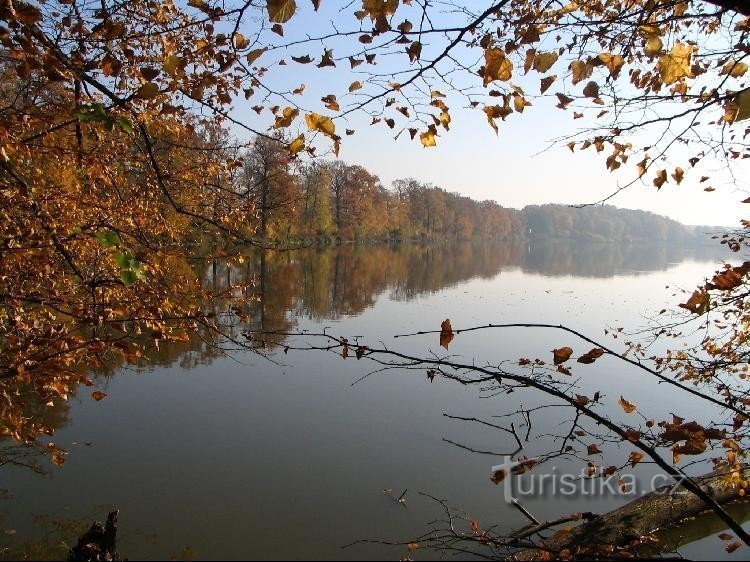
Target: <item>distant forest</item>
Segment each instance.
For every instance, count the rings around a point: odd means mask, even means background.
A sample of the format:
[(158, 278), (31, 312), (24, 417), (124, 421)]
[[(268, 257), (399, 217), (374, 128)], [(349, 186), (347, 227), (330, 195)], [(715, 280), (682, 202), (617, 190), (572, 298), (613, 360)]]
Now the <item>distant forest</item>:
[(300, 166), (291, 158), (285, 144), (271, 138), (258, 137), (252, 148), (240, 156), (242, 167), (237, 180), (238, 188), (259, 217), (259, 236), (281, 241), (317, 238), (322, 241), (381, 240), (469, 240), (475, 238), (511, 239), (548, 238), (594, 241), (686, 241), (694, 238), (694, 230), (666, 217), (642, 211), (620, 209), (610, 206), (593, 206), (578, 208), (561, 205), (528, 206), (521, 210), (505, 208), (493, 201), (478, 201), (411, 178), (395, 180), (389, 188), (384, 186), (377, 176), (360, 166), (340, 162), (318, 161)]

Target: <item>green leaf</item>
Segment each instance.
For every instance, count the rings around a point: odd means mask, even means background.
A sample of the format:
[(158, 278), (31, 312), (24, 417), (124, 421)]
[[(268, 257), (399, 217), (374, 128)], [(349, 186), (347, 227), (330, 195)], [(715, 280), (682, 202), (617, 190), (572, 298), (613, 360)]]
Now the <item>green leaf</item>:
[(129, 254), (121, 252), (117, 252), (113, 254), (113, 258), (116, 264), (122, 269), (130, 269), (130, 264), (131, 257)]
[(116, 124), (124, 131), (128, 133), (132, 133), (133, 131), (133, 126), (131, 121), (125, 118), (121, 118), (116, 120)]
[(117, 233), (113, 231), (108, 231), (104, 232), (98, 232), (95, 234), (100, 243), (106, 247), (115, 247), (121, 245), (122, 243)]
[(127, 269), (122, 271), (120, 277), (125, 286), (129, 286), (137, 282), (139, 279), (138, 275), (134, 271)]
[(78, 120), (82, 122), (109, 122), (111, 119), (104, 108), (102, 104), (97, 103), (92, 105), (84, 111), (80, 112), (75, 115)]

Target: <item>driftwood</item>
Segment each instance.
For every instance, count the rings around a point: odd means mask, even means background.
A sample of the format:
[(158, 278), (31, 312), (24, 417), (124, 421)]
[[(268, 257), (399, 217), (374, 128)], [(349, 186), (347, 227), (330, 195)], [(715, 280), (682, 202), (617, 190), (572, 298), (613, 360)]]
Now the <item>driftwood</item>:
[(121, 561), (120, 555), (116, 552), (116, 542), (118, 511), (113, 511), (109, 513), (105, 524), (98, 522), (93, 523), (90, 529), (79, 538), (76, 546), (70, 549), (68, 557), (68, 562), (100, 562)]
[[(616, 548), (633, 546), (639, 543), (641, 539), (678, 522), (697, 515), (706, 510), (706, 504), (693, 493), (680, 486), (671, 485), (662, 487), (626, 504), (619, 508), (585, 522), (567, 532), (558, 533), (543, 543), (546, 552), (531, 549), (521, 551), (513, 557), (518, 560), (549, 559), (549, 551), (587, 558), (618, 556)], [(725, 504), (740, 497), (738, 485), (725, 477), (713, 473), (693, 480), (719, 504)], [(745, 469), (746, 478), (750, 469)]]

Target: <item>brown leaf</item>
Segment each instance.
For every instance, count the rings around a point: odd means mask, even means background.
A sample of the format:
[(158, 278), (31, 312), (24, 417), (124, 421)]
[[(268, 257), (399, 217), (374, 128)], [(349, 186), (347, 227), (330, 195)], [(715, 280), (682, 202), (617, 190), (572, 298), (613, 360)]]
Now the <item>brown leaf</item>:
[(503, 481), (507, 475), (507, 471), (503, 469), (502, 469), (495, 471), (491, 478), (491, 481), (496, 485)]
[(568, 347), (561, 347), (553, 350), (553, 361), (555, 365), (559, 365), (567, 361), (571, 357), (573, 352), (572, 348)]
[(292, 60), (300, 64), (308, 64), (312, 62), (313, 60), (309, 55), (305, 55), (300, 57), (291, 56)]
[(99, 401), (106, 397), (107, 395), (105, 392), (101, 391), (95, 391), (91, 393), (91, 396), (97, 401)]
[(583, 90), (583, 95), (590, 98), (599, 98), (599, 85), (593, 81), (589, 81)]
[(556, 79), (558, 77), (555, 75), (550, 75), (552, 76), (548, 76), (541, 79), (540, 92), (541, 94), (545, 93)]
[(712, 288), (714, 288), (725, 291), (730, 290), (738, 286), (742, 283), (742, 276), (733, 269), (728, 269), (728, 270), (720, 274), (714, 276), (711, 282)]
[(291, 19), (296, 10), (296, 4), (295, 0), (266, 0), (268, 15), (271, 22), (279, 23), (280, 24), (285, 23)]
[(406, 50), (407, 53), (411, 62), (414, 62), (420, 59), (422, 48), (422, 44), (417, 41), (413, 41), (410, 45)]
[(729, 544), (725, 547), (726, 552), (731, 553), (732, 553), (738, 549), (742, 546), (742, 543), (736, 541)]
[(667, 174), (666, 170), (662, 169), (657, 174), (653, 181), (654, 186), (660, 189), (663, 185), (663, 184), (667, 182)]
[(446, 318), (441, 324), (441, 329), (439, 342), (441, 346), (447, 349), (454, 338), (454, 334), (451, 325), (450, 320)]
[(597, 444), (591, 444), (587, 446), (587, 454), (590, 455), (598, 454), (602, 454), (602, 452), (599, 448)]
[(679, 304), (680, 307), (699, 315), (703, 314), (708, 310), (709, 304), (709, 295), (704, 289), (700, 289), (693, 292), (693, 293), (686, 303)]

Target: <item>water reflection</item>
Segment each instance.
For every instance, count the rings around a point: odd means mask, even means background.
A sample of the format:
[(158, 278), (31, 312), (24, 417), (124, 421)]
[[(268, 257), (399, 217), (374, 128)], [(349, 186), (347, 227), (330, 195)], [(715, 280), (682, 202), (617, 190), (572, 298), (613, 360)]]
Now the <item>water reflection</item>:
[[(388, 486), (444, 492), (468, 506), (479, 506), (487, 498), (488, 466), (485, 459), (472, 459), (468, 470), (465, 452), (443, 447), (441, 409), (489, 417), (497, 413), (489, 400), (477, 400), (473, 394), (406, 377), (350, 389), (352, 361), (319, 357), (291, 358), (285, 368), (247, 353), (239, 365), (225, 359), (226, 339), (206, 328), (184, 342), (155, 345), (136, 369), (156, 372), (144, 377), (113, 376), (123, 367), (113, 362), (97, 372), (110, 396), (101, 404), (84, 397), (48, 407), (40, 396), (24, 396), (22, 414), (55, 431), (55, 441), (73, 451), (64, 470), (53, 470), (45, 481), (11, 471), (4, 485), (19, 497), (9, 502), (14, 520), (21, 513), (64, 513), (111, 502), (127, 513), (132, 524), (164, 536), (162, 551), (140, 538), (123, 551), (134, 557), (147, 554), (169, 555), (187, 543), (203, 554), (232, 557), (349, 557), (337, 547), (356, 538), (420, 533), (427, 518), (382, 501), (382, 488)], [(418, 298), (453, 287), (451, 300), (437, 296), (441, 318), (505, 299), (503, 311), (522, 300), (528, 286), (537, 286), (527, 297), (539, 305), (560, 306), (560, 316), (571, 303), (543, 291), (577, 289), (590, 303), (593, 299), (590, 280), (545, 277), (619, 277), (628, 286), (637, 284), (630, 276), (669, 269), (671, 264), (690, 259), (717, 261), (722, 257), (722, 247), (680, 248), (534, 242), (513, 244), (471, 243), (438, 245), (354, 246), (281, 252), (247, 252), (243, 260), (203, 260), (192, 265), (209, 293), (225, 296), (202, 304), (230, 337), (241, 338), (244, 330), (288, 331), (338, 320), (345, 331), (367, 310), (374, 332), (409, 316), (438, 325)], [(481, 302), (478, 295), (465, 295), (463, 284), (473, 279), (493, 279), (494, 288)], [(495, 340), (478, 344), (477, 357), (503, 352)], [(249, 343), (270, 349), (284, 342), (267, 338)], [(505, 342), (515, 352), (528, 336)], [(497, 517), (498, 505), (487, 505), (487, 519)], [(459, 440), (464, 436), (452, 425), (445, 434)], [(545, 350), (558, 343), (541, 340), (534, 344)], [(250, 548), (245, 539), (248, 529), (256, 530)], [(15, 523), (20, 536), (34, 532)], [(637, 311), (640, 301), (622, 305)], [(532, 306), (517, 313), (539, 313)], [(608, 281), (607, 295), (617, 291)], [(554, 514), (534, 505), (546, 517)], [(287, 540), (290, 527), (296, 540)]]
[[(241, 265), (217, 259), (205, 266), (202, 279), (215, 294), (237, 294), (237, 286), (246, 287), (248, 300), (238, 312), (240, 323), (225, 318), (233, 336), (239, 336), (238, 326), (260, 332), (293, 331), (300, 317), (319, 321), (357, 315), (373, 305), (379, 296), (385, 294), (393, 300), (406, 301), (478, 278), (491, 279), (506, 270), (516, 269), (541, 275), (603, 278), (664, 270), (686, 259), (718, 261), (727, 253), (718, 245), (684, 247), (656, 244), (652, 245), (576, 243), (570, 241), (537, 240), (511, 243), (472, 242), (438, 245), (401, 244), (397, 245), (349, 246), (285, 251), (250, 252)], [(212, 303), (214, 313), (220, 315), (230, 306), (228, 299)], [(255, 345), (267, 347), (281, 342), (267, 336)]]
[[(154, 342), (149, 353), (137, 366), (140, 371), (172, 366), (187, 370), (206, 365), (227, 354), (227, 335), (251, 347), (269, 349), (284, 343), (281, 336), (266, 335), (261, 339), (248, 341), (242, 336), (244, 331), (277, 332), (294, 331), (302, 318), (318, 321), (335, 320), (345, 316), (356, 316), (374, 305), (381, 295), (403, 302), (461, 284), (475, 278), (491, 279), (505, 271), (516, 270), (546, 276), (594, 277), (601, 278), (663, 270), (686, 259), (718, 261), (725, 256), (725, 249), (717, 244), (689, 247), (573, 243), (569, 241), (537, 240), (512, 243), (472, 242), (445, 244), (354, 245), (286, 251), (248, 251), (241, 262), (221, 259), (197, 262), (194, 266), (204, 285), (212, 294), (226, 296), (203, 304), (205, 310), (215, 317), (220, 332), (203, 329), (185, 341), (160, 345)], [(51, 434), (69, 423), (68, 402), (56, 401), (51, 407), (44, 396), (28, 392), (22, 383), (14, 383), (18, 388), (10, 389), (20, 400), (0, 403), (0, 416), (9, 420), (21, 416), (36, 423), (43, 433)], [(114, 376), (123, 365), (114, 361), (99, 365), (95, 374), (100, 377)]]

